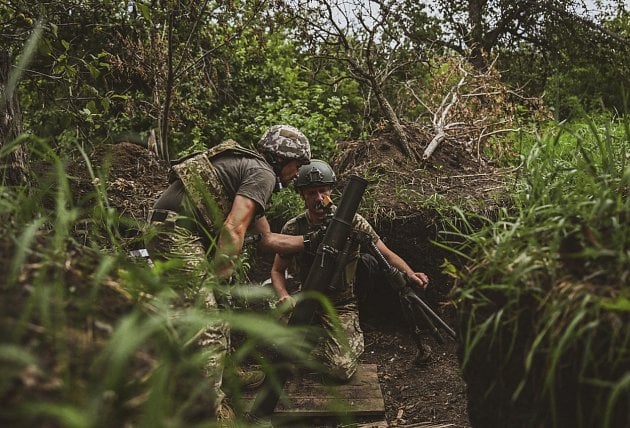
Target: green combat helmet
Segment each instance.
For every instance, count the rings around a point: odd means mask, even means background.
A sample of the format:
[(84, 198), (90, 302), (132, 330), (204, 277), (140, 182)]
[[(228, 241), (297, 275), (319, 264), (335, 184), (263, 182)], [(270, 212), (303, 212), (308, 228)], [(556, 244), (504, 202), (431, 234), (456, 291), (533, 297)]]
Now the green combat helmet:
[(257, 150), (262, 154), (278, 175), (284, 163), (291, 160), (297, 160), (302, 164), (308, 163), (311, 157), (310, 143), (304, 134), (296, 128), (288, 125), (274, 125), (268, 129), (258, 142), (256, 146)]
[(294, 186), (297, 190), (305, 187), (327, 185), (333, 186), (336, 182), (336, 176), (329, 164), (321, 160), (313, 159), (309, 163), (300, 167), (298, 172), (298, 176), (294, 182)]

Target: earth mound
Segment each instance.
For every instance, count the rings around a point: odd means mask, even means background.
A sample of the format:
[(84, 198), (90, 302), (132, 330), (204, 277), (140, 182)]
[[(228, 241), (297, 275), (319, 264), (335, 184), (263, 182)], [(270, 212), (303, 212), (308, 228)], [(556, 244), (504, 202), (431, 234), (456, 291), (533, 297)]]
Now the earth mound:
[[(112, 144), (104, 144), (96, 146), (89, 155), (91, 169), (105, 177), (105, 190), (109, 204), (122, 216), (128, 217), (134, 220), (141, 221), (147, 218), (148, 212), (159, 195), (168, 185), (168, 164), (153, 153), (140, 145), (126, 142)], [(69, 166), (69, 173), (73, 177), (72, 188), (75, 199), (82, 205), (89, 202), (95, 190), (95, 185), (100, 183), (101, 177), (93, 179), (89, 168), (82, 159), (74, 162)]]

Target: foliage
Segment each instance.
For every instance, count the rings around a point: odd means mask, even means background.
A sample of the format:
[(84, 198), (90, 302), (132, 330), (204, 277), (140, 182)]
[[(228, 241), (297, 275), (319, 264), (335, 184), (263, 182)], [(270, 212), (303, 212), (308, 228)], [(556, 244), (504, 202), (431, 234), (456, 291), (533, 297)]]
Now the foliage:
[(272, 198), (271, 206), (267, 209), (266, 213), (268, 217), (276, 221), (280, 224), (284, 224), (290, 219), (304, 211), (305, 207), (304, 202), (299, 194), (292, 188), (286, 188), (276, 193), (275, 192)]
[[(523, 87), (530, 96), (547, 95), (548, 104), (556, 109), (556, 120), (581, 117), (580, 107), (587, 112), (604, 109), (623, 111), (624, 103), (621, 89), (628, 80), (628, 4), (622, 0), (589, 2), (567, 0), (510, 2), (506, 1), (438, 1), (433, 5), (439, 12), (442, 34), (435, 40), (423, 34), (415, 35), (416, 26), (409, 26), (405, 33), (420, 46), (437, 46), (456, 52), (467, 59), (480, 71), (489, 65), (488, 58), (498, 58), (497, 68), (502, 70), (503, 79), (513, 87)], [(415, 9), (402, 2), (400, 6), (403, 15), (413, 19)], [(588, 69), (588, 78), (579, 72)], [(577, 98), (570, 100), (567, 95)]]
[(445, 139), (463, 147), (470, 156), (478, 161), (513, 157), (512, 140), (503, 136), (519, 129), (523, 124), (534, 123), (551, 118), (550, 114), (540, 98), (528, 97), (517, 88), (512, 88), (502, 82), (500, 73), (492, 63), (481, 73), (461, 57), (450, 55), (433, 58), (429, 63), (431, 70), (421, 84), (417, 82), (408, 82), (404, 91), (400, 92), (398, 98), (407, 105), (408, 120), (421, 124), (428, 123), (426, 134), (433, 138), (443, 134)]
[[(0, 187), (0, 278), (0, 307), (4, 316), (0, 328), (0, 396), (3, 401), (0, 420), (6, 426), (38, 426), (49, 425), (72, 426), (154, 426), (167, 423), (172, 426), (212, 425), (213, 415), (208, 403), (208, 381), (204, 375), (207, 353), (195, 345), (197, 335), (211, 322), (226, 322), (243, 337), (239, 352), (229, 357), (225, 386), (235, 383), (233, 369), (246, 361), (262, 363), (259, 343), (275, 343), (278, 350), (298, 360), (305, 359), (302, 330), (289, 328), (276, 322), (276, 312), (207, 311), (199, 300), (183, 307), (169, 281), (178, 261), (156, 262), (153, 268), (143, 261), (127, 257), (125, 240), (117, 233), (122, 215), (109, 207), (104, 172), (89, 167), (93, 183), (92, 207), (82, 208), (75, 204), (66, 173), (67, 160), (58, 156), (43, 140), (31, 139), (29, 144), (35, 158), (42, 160), (37, 182), (31, 187)], [(232, 297), (257, 305), (269, 298), (269, 293), (242, 286)]]
[[(149, 8), (145, 2), (111, 1), (105, 7), (102, 2), (86, 1), (68, 5), (63, 2), (51, 3), (29, 12), (26, 4), (16, 1), (0, 8), (5, 13), (13, 8), (27, 14), (32, 22), (40, 19), (45, 31), (39, 47), (39, 54), (21, 82), (20, 90), (22, 110), (26, 112), (24, 130), (49, 139), (60, 150), (72, 150), (72, 141), (79, 137), (83, 145), (92, 145), (124, 139), (145, 142), (150, 129), (168, 132), (171, 154), (177, 156), (233, 138), (247, 145), (252, 145), (269, 125), (285, 121), (302, 128), (313, 139), (316, 153), (323, 157), (335, 150), (335, 140), (348, 137), (352, 115), (347, 114), (346, 106), (352, 93), (334, 92), (307, 79), (300, 69), (300, 54), (282, 28), (269, 32), (265, 30), (280, 16), (275, 16), (267, 1), (244, 1), (222, 6), (215, 4), (181, 4), (176, 8), (168, 2)], [(6, 45), (18, 53), (22, 39), (13, 39)], [(11, 29), (11, 22), (7, 16), (7, 26)]]
[[(25, 131), (48, 139), (60, 150), (73, 150), (73, 141), (78, 137), (84, 147), (124, 139), (145, 142), (150, 129), (167, 132), (171, 155), (177, 156), (233, 138), (246, 145), (253, 144), (268, 125), (284, 121), (300, 127), (314, 142), (316, 156), (327, 158), (334, 154), (337, 141), (369, 134), (381, 124), (382, 112), (373, 109), (375, 93), (370, 85), (358, 84), (347, 65), (350, 59), (366, 70), (371, 70), (399, 117), (410, 119), (421, 113), (407, 89), (411, 86), (417, 91), (426, 80), (435, 56), (464, 43), (448, 25), (465, 27), (459, 18), (466, 2), (440, 3), (442, 17), (435, 17), (424, 3), (361, 4), (354, 16), (344, 10), (350, 50), (337, 63), (328, 61), (338, 47), (327, 35), (314, 9), (304, 22), (312, 23), (310, 30), (298, 31), (302, 24), (267, 0), (244, 0), (223, 4), (212, 2), (159, 2), (150, 7), (146, 1), (99, 1), (93, 0), (40, 3), (37, 8), (22, 0), (11, 0), (0, 5), (1, 37), (4, 47), (16, 56), (31, 33), (38, 27), (44, 31), (34, 60), (24, 73), (19, 88)], [(592, 32), (571, 14), (573, 2), (555, 2), (551, 6), (570, 14), (553, 13), (554, 20), (544, 29), (537, 26), (546, 20), (520, 22), (542, 40), (554, 40), (551, 50), (543, 51), (540, 44), (520, 41), (509, 32), (496, 39), (499, 68), (513, 88), (527, 84), (532, 95), (546, 92), (548, 102), (556, 107), (556, 118), (575, 117), (608, 105), (620, 110), (628, 72), (627, 53), (623, 48), (610, 49), (610, 40), (592, 37)], [(621, 37), (628, 35), (628, 11), (621, 6), (615, 14), (603, 8), (595, 24)], [(492, 16), (509, 16), (508, 11), (524, 6), (490, 1), (481, 18), (492, 23)], [(367, 40), (372, 40), (369, 61), (363, 48)], [(389, 17), (376, 26), (370, 20), (380, 19), (379, 10)]]
[[(502, 104), (475, 97), (455, 115), (472, 124), (484, 117), (527, 122), (544, 108), (512, 97), (511, 89), (527, 85), (531, 94), (545, 94), (558, 119), (581, 117), (609, 106), (621, 110), (629, 74), (626, 47), (604, 31), (592, 32), (572, 13), (577, 2), (437, 2), (443, 15), (438, 18), (421, 2), (368, 2), (389, 7), (398, 20), (386, 21), (376, 34), (368, 23), (348, 22), (350, 55), (332, 64), (327, 59), (339, 49), (325, 33), (308, 33), (272, 1), (149, 2), (145, 0), (68, 0), (55, 2), (5, 1), (0, 5), (0, 42), (18, 60), (9, 89), (18, 84), (25, 133), (18, 142), (28, 142), (38, 180), (32, 187), (0, 187), (0, 305), (3, 315), (0, 349), (0, 420), (7, 424), (88, 426), (124, 424), (189, 426), (204, 418), (202, 352), (189, 344), (197, 331), (217, 318), (195, 306), (175, 315), (173, 294), (163, 279), (176, 265), (158, 262), (154, 270), (128, 258), (120, 226), (130, 221), (109, 205), (104, 171), (90, 169), (93, 192), (89, 206), (76, 204), (66, 174), (69, 158), (84, 157), (90, 146), (125, 138), (144, 142), (152, 128), (169, 136), (171, 154), (180, 155), (232, 138), (250, 146), (267, 126), (284, 121), (301, 128), (313, 143), (315, 157), (331, 158), (340, 139), (369, 135), (381, 126), (381, 113), (373, 111), (374, 87), (352, 80), (347, 63), (356, 58), (377, 79), (399, 118), (428, 120), (431, 102), (438, 105), (458, 81), (456, 62), (446, 51), (455, 51), (470, 59), (468, 48), (484, 47), (475, 59), (497, 58), (497, 68), (484, 79), (470, 81), (469, 94), (479, 87), (497, 89)], [(470, 260), (467, 270), (450, 272), (463, 282), (456, 295), (462, 312), (464, 374), (472, 381), (476, 371), (493, 370), (478, 391), (471, 381), (471, 396), (491, 404), (496, 418), (509, 418), (524, 408), (543, 421), (548, 410), (554, 425), (611, 426), (627, 424), (628, 378), (620, 375), (628, 364), (628, 310), (628, 123), (621, 125), (576, 127), (530, 145), (530, 134), (519, 131), (512, 140), (490, 140), (491, 147), (510, 152), (510, 142), (529, 150), (523, 160), (521, 190), (497, 222), (477, 218), (488, 226), (481, 231), (466, 217), (457, 224), (466, 229), (455, 239), (466, 241), (457, 254)], [(291, 353), (298, 336), (267, 318), (226, 312), (220, 318), (248, 335), (248, 341), (229, 364), (258, 358), (255, 344), (280, 340), (280, 347)], [(298, 195), (288, 190), (275, 195), (270, 217), (286, 219), (303, 209)], [(628, 11), (621, 5), (615, 14), (596, 16), (595, 25), (628, 38)], [(424, 200), (405, 183), (394, 187), (397, 198), (409, 204), (442, 207), (438, 197)], [(376, 194), (366, 194), (366, 207), (377, 215), (386, 216), (391, 208), (378, 205)], [(392, 170), (367, 170), (368, 178), (376, 183)], [(523, 13), (518, 21), (511, 12), (536, 5), (535, 13)], [(577, 403), (559, 393), (570, 388), (576, 391)], [(477, 17), (467, 15), (475, 5), (487, 5)], [(255, 289), (246, 298), (259, 303), (264, 297)], [(511, 20), (506, 32), (498, 34), (503, 17)], [(39, 42), (33, 49), (23, 49), (28, 39)], [(0, 141), (3, 159), (10, 142)], [(365, 40), (372, 42), (372, 50), (361, 49)], [(467, 140), (472, 150), (485, 150)]]
[[(399, 25), (400, 15), (393, 12), (394, 1), (339, 2), (323, 0), (289, 3), (288, 13), (298, 22), (298, 37), (306, 42), (306, 48), (313, 60), (313, 66), (317, 77), (326, 79), (330, 85), (337, 86), (339, 81), (350, 80), (359, 86), (363, 97), (364, 111), (363, 120), (368, 122), (370, 128), (377, 128), (384, 121), (397, 132), (396, 145), (408, 156), (412, 155), (412, 149), (400, 123), (399, 116), (392, 106), (392, 102), (399, 87), (398, 78), (405, 82), (409, 80), (416, 80), (423, 70), (421, 64), (427, 60), (424, 51), (416, 49)], [(340, 72), (332, 75), (327, 71), (331, 68)], [(373, 111), (374, 104), (378, 107)]]
[(503, 211), (498, 221), (486, 220), (484, 229), (478, 230), (464, 218), (456, 239), (464, 239), (464, 244), (456, 248), (460, 256), (469, 255), (466, 268), (455, 273), (459, 283), (455, 296), (459, 306), (463, 372), (470, 389), (471, 422), (483, 426), (529, 426), (533, 423), (548, 426), (623, 426), (627, 424), (628, 386), (623, 377), (630, 362), (627, 351), (629, 342), (627, 301), (630, 291), (629, 216), (628, 191), (630, 183), (630, 166), (627, 159), (627, 148), (630, 143), (630, 125), (625, 121), (598, 126), (594, 123), (573, 127), (563, 127), (534, 145), (524, 158), (521, 186), (515, 197), (514, 210)]
[[(527, 91), (532, 94), (545, 94), (546, 104), (554, 109), (556, 120), (585, 118), (588, 114), (609, 111), (624, 111), (628, 89), (627, 84), (630, 77), (627, 42), (619, 46), (617, 42), (608, 40), (601, 34), (593, 34), (592, 29), (577, 22), (572, 23), (568, 21), (560, 25), (549, 25), (542, 33), (543, 37), (553, 40), (553, 44), (537, 46), (533, 43), (521, 42), (516, 50), (511, 46), (498, 48), (499, 66), (504, 70), (503, 79), (513, 84), (527, 85)], [(626, 5), (611, 12), (602, 4), (596, 12), (591, 12), (594, 22), (601, 23), (603, 30), (627, 39), (630, 34), (629, 12)], [(605, 2), (610, 6), (616, 2)]]
[(335, 94), (314, 82), (310, 82), (305, 73), (299, 68), (301, 55), (292, 42), (288, 41), (285, 34), (280, 32), (268, 35), (268, 40), (261, 40), (259, 45), (252, 44), (247, 36), (235, 42), (236, 55), (231, 57), (230, 81), (222, 84), (229, 86), (230, 96), (224, 96), (211, 106), (208, 112), (213, 121), (201, 117), (198, 123), (198, 134), (205, 137), (200, 141), (206, 145), (213, 145), (227, 138), (232, 138), (246, 145), (253, 145), (270, 125), (278, 123), (288, 123), (302, 130), (312, 143), (314, 155), (322, 157), (327, 157), (336, 150), (336, 141), (347, 137), (352, 127), (345, 119), (348, 96), (343, 94)]

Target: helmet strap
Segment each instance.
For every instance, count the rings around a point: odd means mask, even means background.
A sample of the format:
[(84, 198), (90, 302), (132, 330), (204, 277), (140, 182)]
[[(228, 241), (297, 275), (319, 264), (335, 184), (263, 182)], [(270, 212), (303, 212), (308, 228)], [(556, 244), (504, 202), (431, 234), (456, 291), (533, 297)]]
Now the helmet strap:
[(281, 185), (280, 178), (281, 172), (285, 165), (289, 164), (289, 160), (285, 159), (286, 158), (276, 156), (274, 155), (270, 164), (276, 176), (277, 185), (279, 185), (281, 190), (282, 186), (282, 183)]
[(280, 191), (284, 188), (282, 184), (278, 175), (276, 175), (276, 186), (275, 184), (274, 192), (276, 192)]

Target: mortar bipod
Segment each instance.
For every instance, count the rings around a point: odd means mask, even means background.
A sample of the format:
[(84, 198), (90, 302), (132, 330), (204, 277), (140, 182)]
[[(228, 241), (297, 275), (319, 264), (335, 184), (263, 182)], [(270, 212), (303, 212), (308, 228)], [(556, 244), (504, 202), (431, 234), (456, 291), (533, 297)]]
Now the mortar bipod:
[(418, 334), (417, 323), (414, 308), (416, 308), (428, 325), (432, 334), (439, 343), (444, 342), (434, 322), (456, 340), (456, 334), (454, 330), (432, 310), (424, 300), (417, 295), (410, 285), (406, 274), (390, 264), (367, 233), (354, 230), (351, 238), (357, 240), (377, 261), (383, 270), (390, 284), (398, 294), (403, 308), (403, 313), (414, 328), (414, 334)]

